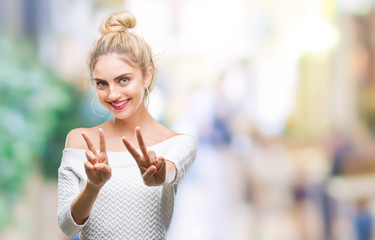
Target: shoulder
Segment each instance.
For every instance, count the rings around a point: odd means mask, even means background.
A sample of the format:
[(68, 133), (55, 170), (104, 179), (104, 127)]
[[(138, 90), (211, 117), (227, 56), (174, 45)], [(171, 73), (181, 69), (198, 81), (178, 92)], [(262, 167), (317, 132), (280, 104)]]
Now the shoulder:
[(176, 132), (160, 124), (158, 129), (154, 129), (157, 131), (155, 131), (159, 137), (159, 142), (167, 141), (168, 142), (180, 145), (190, 146), (191, 148), (196, 149), (198, 148), (198, 144), (196, 140), (192, 135), (181, 133)]
[(198, 149), (198, 143), (196, 139), (191, 135), (185, 134), (179, 134), (175, 136), (179, 137), (181, 142), (186, 146), (188, 146), (193, 149), (196, 150)]
[(183, 151), (187, 150), (189, 151), (196, 152), (198, 149), (198, 143), (195, 138), (191, 135), (185, 134), (176, 134), (165, 140), (166, 144), (166, 145), (173, 146), (173, 149), (178, 149), (178, 151)]
[(82, 132), (87, 132), (88, 133), (92, 131), (88, 128), (75, 128), (77, 129), (72, 129), (67, 135), (65, 144), (65, 148), (82, 149), (86, 149), (87, 147), (87, 146), (84, 139), (82, 135)]

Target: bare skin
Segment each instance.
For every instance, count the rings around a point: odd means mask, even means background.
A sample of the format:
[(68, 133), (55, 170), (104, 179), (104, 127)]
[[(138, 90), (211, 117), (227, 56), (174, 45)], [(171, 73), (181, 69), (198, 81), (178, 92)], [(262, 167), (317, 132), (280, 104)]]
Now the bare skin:
[[(155, 152), (146, 150), (148, 147), (159, 143), (178, 134), (162, 125), (153, 118), (143, 104), (144, 92), (149, 85), (153, 72), (153, 68), (148, 68), (147, 74), (143, 75), (140, 70), (129, 65), (116, 54), (109, 54), (99, 58), (93, 70), (97, 87), (97, 93), (100, 103), (113, 113), (113, 118), (98, 126), (91, 128), (77, 128), (68, 133), (65, 148), (85, 149), (87, 160), (84, 165), (87, 177), (87, 182), (85, 187), (82, 191), (73, 201), (71, 205), (71, 213), (74, 220), (77, 224), (82, 224), (88, 219), (92, 208), (101, 189), (111, 177), (112, 169), (108, 162), (107, 151), (128, 151), (132, 155), (138, 166), (145, 185), (150, 186), (158, 186), (172, 183), (176, 176), (177, 170), (174, 164), (160, 156), (156, 156)], [(120, 110), (112, 106), (125, 101), (129, 104)], [(142, 154), (138, 153), (135, 147), (137, 144)]]
[[(77, 224), (83, 224), (88, 218), (91, 212), (91, 210), (100, 191), (103, 186), (111, 177), (112, 170), (108, 162), (106, 146), (106, 142), (103, 129), (99, 128), (99, 152), (92, 142), (85, 131), (81, 132), (86, 143), (88, 150), (85, 151), (87, 160), (84, 164), (86, 174), (88, 179), (85, 187), (83, 190), (72, 203), (71, 208), (72, 217)], [(143, 154), (139, 154), (126, 137), (122, 137), (123, 144), (135, 160), (140, 170), (145, 185), (150, 186), (158, 186), (170, 183), (174, 180), (176, 173), (176, 168), (174, 164), (161, 156), (157, 157), (154, 151), (148, 151), (143, 139), (140, 127), (136, 127), (135, 131), (139, 148)]]

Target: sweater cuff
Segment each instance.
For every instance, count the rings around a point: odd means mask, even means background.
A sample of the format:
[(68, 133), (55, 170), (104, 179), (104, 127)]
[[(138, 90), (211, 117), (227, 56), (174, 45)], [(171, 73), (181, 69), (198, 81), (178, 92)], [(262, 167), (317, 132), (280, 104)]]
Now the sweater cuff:
[(173, 184), (177, 178), (177, 174), (178, 172), (177, 167), (175, 163), (169, 160), (166, 160), (166, 162), (170, 162), (173, 166), (175, 168), (172, 174), (171, 171), (169, 174), (167, 171), (166, 176), (166, 178), (164, 183), (160, 185), (163, 186), (167, 186)]
[(62, 210), (58, 220), (61, 229), (68, 237), (72, 237), (82, 230), (86, 225), (89, 222), (91, 214), (88, 218), (83, 224), (77, 224), (74, 220), (71, 213), (71, 208), (70, 208), (72, 201), (71, 202), (65, 205)]

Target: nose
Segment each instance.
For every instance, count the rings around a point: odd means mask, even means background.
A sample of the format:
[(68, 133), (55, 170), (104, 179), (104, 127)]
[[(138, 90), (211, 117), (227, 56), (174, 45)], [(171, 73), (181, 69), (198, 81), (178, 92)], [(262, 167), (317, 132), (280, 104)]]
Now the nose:
[(110, 86), (109, 89), (108, 100), (111, 101), (115, 101), (119, 99), (121, 95), (120, 90), (118, 87), (114, 86)]

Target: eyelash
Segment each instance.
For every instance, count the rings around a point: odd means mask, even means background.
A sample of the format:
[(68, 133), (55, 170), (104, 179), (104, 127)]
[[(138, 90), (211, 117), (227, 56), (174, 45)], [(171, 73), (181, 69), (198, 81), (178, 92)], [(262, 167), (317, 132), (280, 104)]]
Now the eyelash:
[[(119, 82), (122, 84), (127, 84), (129, 82), (129, 78), (122, 78), (122, 80), (121, 78)], [(121, 81), (126, 80), (126, 82), (124, 83)]]
[(97, 88), (101, 89), (102, 88), (107, 84), (104, 82), (97, 82), (96, 84)]
[[(96, 84), (97, 88), (101, 89), (107, 85), (107, 83), (105, 82), (101, 82), (100, 81), (96, 82)], [(120, 84), (125, 85), (129, 82), (130, 79), (128, 78), (123, 78), (119, 80)], [(123, 80), (126, 80), (126, 82), (123, 82)]]

